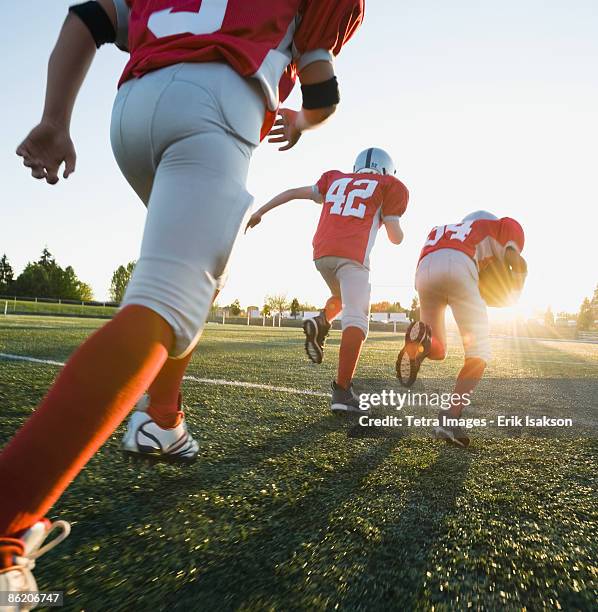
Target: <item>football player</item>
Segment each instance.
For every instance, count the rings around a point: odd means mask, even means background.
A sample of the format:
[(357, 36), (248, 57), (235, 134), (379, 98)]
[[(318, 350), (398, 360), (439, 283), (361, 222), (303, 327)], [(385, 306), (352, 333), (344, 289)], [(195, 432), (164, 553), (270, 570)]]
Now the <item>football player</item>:
[[(75, 100), (98, 46), (113, 42), (131, 54), (121, 79), (112, 114), (111, 142), (119, 167), (148, 209), (141, 251), (119, 313), (74, 352), (40, 406), (0, 454), (0, 591), (36, 590), (31, 567), (48, 546), (40, 547), (52, 527), (43, 517), (84, 465), (124, 419), (170, 358), (186, 359), (198, 341), (213, 296), (253, 200), (245, 187), (251, 153), (266, 134), (285, 151), (295, 145), (304, 131), (318, 126), (332, 114), (340, 99), (332, 60), (360, 25), (364, 11), (363, 0), (229, 0), (193, 2), (186, 0), (97, 0), (71, 7), (49, 61), (45, 106), (42, 119), (16, 150), (34, 177), (55, 185), (62, 162), (66, 179), (75, 169), (75, 150), (68, 130)], [(184, 426), (183, 416), (175, 414), (173, 421), (140, 425), (145, 431), (137, 450), (144, 452), (143, 441), (152, 437), (171, 454), (198, 452)], [(279, 102), (289, 94), (298, 73), (304, 99), (300, 112), (282, 108), (276, 121)], [(67, 526), (59, 521), (54, 527), (65, 536)]]
[(395, 177), (396, 170), (391, 157), (380, 148), (369, 148), (357, 155), (352, 174), (334, 170), (324, 173), (316, 184), (288, 190), (278, 195), (253, 214), (248, 223), (248, 227), (253, 227), (259, 223), (266, 212), (291, 200), (300, 199), (312, 200), (322, 205), (319, 223), (313, 239), (313, 257), (315, 265), (331, 291), (331, 296), (318, 316), (304, 321), (305, 347), (309, 359), (315, 363), (322, 363), (325, 340), (333, 321), (342, 310), (342, 334), (337, 375), (332, 384), (331, 410), (336, 413), (362, 413), (352, 382), (362, 347), (369, 330), (370, 286), (369, 256), (379, 229), (384, 224), (390, 242), (400, 244), (403, 238), (400, 219), (406, 209), (409, 195), (406, 186)]
[[(504, 267), (509, 286), (503, 291), (505, 303), (515, 298), (522, 289), (527, 272), (526, 262), (520, 254), (524, 245), (524, 232), (519, 223), (510, 217), (498, 218), (487, 211), (477, 211), (466, 216), (460, 223), (438, 226), (431, 230), (421, 252), (415, 278), (415, 285), (420, 301), (420, 320), (411, 324), (405, 333), (405, 344), (399, 353), (396, 365), (397, 375), (403, 385), (412, 386), (424, 359), (443, 360), (446, 354), (445, 309), (450, 306), (460, 332), (465, 354), (465, 362), (457, 377), (454, 393), (458, 398), (471, 394), (481, 378), (491, 355), (490, 348), (487, 306), (480, 291), (480, 277), (487, 270), (497, 265)], [(439, 413), (440, 426), (435, 429), (435, 435), (465, 448), (469, 445), (469, 438), (461, 427), (446, 424), (446, 418), (459, 419), (463, 408), (463, 400), (455, 399), (448, 411)]]

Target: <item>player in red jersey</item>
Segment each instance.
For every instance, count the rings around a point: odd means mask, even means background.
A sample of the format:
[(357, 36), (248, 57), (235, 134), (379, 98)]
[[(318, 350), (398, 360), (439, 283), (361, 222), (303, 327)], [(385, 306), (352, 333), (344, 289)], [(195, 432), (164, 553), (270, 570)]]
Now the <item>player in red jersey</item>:
[[(198, 341), (210, 304), (252, 200), (245, 186), (251, 153), (272, 127), (280, 101), (288, 95), (298, 74), (303, 93), (302, 110), (281, 109), (270, 140), (285, 150), (295, 145), (303, 131), (316, 127), (333, 113), (339, 99), (332, 59), (360, 25), (363, 17), (363, 0), (253, 0), (250, 4), (244, 0), (99, 0), (72, 6), (49, 61), (46, 100), (42, 119), (16, 150), (34, 177), (55, 185), (62, 162), (66, 179), (75, 169), (75, 150), (68, 131), (75, 99), (96, 51), (104, 43), (115, 43), (130, 53), (130, 60), (121, 79), (112, 114), (111, 137), (114, 154), (125, 177), (148, 208), (141, 253), (119, 313), (92, 336), (71, 357), (40, 406), (0, 454), (0, 591), (35, 590), (35, 581), (30, 570), (51, 527), (43, 517), (97, 449), (107, 439), (171, 359), (185, 359)], [(175, 405), (169, 418), (157, 423), (163, 415), (150, 411), (134, 425), (141, 433), (133, 443), (134, 450), (192, 460), (198, 449)]]
[(404, 236), (399, 221), (408, 206), (408, 190), (395, 176), (395, 167), (389, 155), (381, 149), (369, 148), (358, 155), (352, 174), (335, 170), (324, 173), (315, 185), (291, 189), (278, 195), (252, 215), (247, 227), (255, 227), (267, 211), (295, 199), (309, 199), (323, 205), (320, 219), (313, 241), (313, 256), (316, 267), (329, 287), (332, 294), (318, 317), (304, 320), (305, 346), (308, 357), (315, 363), (321, 363), (325, 341), (333, 321), (342, 310), (342, 335), (337, 376), (332, 383), (331, 410), (337, 413), (360, 412), (359, 401), (353, 389), (352, 381), (363, 343), (368, 334), (370, 298), (369, 256), (379, 229), (383, 224), (392, 243), (400, 244)]
[[(488, 324), (487, 306), (480, 292), (480, 277), (489, 267), (498, 263), (509, 268), (510, 290), (518, 294), (523, 287), (527, 271), (526, 262), (520, 254), (524, 245), (524, 233), (519, 223), (508, 217), (500, 219), (485, 211), (478, 211), (465, 217), (461, 223), (434, 227), (430, 232), (421, 253), (416, 273), (415, 283), (420, 302), (420, 321), (412, 323), (406, 333), (404, 346), (399, 353), (396, 365), (398, 377), (406, 387), (414, 384), (423, 359), (444, 360), (446, 352), (445, 310), (450, 306), (459, 329), (465, 353), (465, 363), (457, 377), (454, 394), (460, 397), (471, 394), (481, 378), (491, 355)], [(439, 413), (441, 425), (434, 430), (437, 436), (464, 447), (469, 446), (469, 439), (463, 428), (446, 424), (446, 417), (457, 418), (462, 414), (463, 402), (456, 398), (448, 411)]]

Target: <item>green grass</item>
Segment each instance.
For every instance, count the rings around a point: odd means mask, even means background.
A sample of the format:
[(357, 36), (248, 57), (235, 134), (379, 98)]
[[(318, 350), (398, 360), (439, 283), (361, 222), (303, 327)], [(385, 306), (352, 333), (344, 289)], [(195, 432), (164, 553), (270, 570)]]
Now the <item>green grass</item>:
[[(524, 436), (507, 438), (476, 431), (469, 451), (462, 451), (421, 436), (392, 437), (357, 435), (353, 425), (330, 415), (326, 398), (273, 391), (199, 383), (189, 379), (183, 386), (189, 424), (202, 446), (201, 458), (193, 467), (145, 466), (124, 462), (119, 451), (120, 430), (91, 461), (50, 514), (73, 522), (73, 536), (39, 563), (36, 573), (41, 589), (65, 589), (67, 610), (378, 610), (540, 609), (589, 610), (595, 606), (597, 587), (596, 439), (590, 435), (558, 439)], [(489, 413), (514, 404), (552, 411), (574, 397), (571, 409), (586, 420), (594, 418), (598, 345), (546, 341), (494, 339), (495, 358), (476, 398), (476, 410)], [(311, 366), (304, 359), (301, 330), (209, 325), (188, 371), (192, 376), (325, 391), (334, 374), (340, 335), (333, 331), (322, 367)], [(0, 352), (61, 361), (101, 322), (87, 319), (0, 317)], [(0, 442), (5, 442), (37, 404), (58, 370), (56, 366), (0, 359)], [(390, 333), (372, 333), (364, 350), (357, 380), (370, 389), (397, 385), (391, 376), (400, 338)], [(424, 364), (421, 385), (451, 385), (463, 355), (453, 338), (449, 357), (441, 364)]]
[(38, 301), (29, 301), (0, 298), (0, 314), (4, 313), (6, 307), (7, 313), (10, 315), (16, 314), (21, 315), (27, 314), (56, 316), (101, 317), (111, 317), (116, 313), (117, 307), (112, 306), (90, 305), (61, 303)]

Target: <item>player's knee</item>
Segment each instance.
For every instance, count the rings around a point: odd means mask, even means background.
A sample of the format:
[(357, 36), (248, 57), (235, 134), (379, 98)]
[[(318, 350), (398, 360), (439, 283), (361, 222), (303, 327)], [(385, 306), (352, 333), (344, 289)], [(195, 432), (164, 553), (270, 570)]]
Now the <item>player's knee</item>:
[[(174, 343), (170, 354), (170, 358), (183, 358), (193, 349), (199, 340), (218, 283), (211, 274), (205, 270), (198, 274), (186, 274), (173, 263), (166, 261), (154, 261), (149, 264), (141, 259), (136, 267), (123, 300), (123, 305), (135, 304), (147, 307), (161, 316), (171, 326), (174, 336)], [(165, 269), (173, 266), (173, 269)]]
[(481, 343), (477, 344), (475, 343), (470, 346), (465, 348), (465, 357), (466, 361), (470, 359), (474, 359), (483, 361), (485, 365), (489, 363), (491, 359), (491, 352), (490, 348), (489, 343)]
[(363, 332), (365, 338), (367, 338), (369, 330), (369, 319), (366, 313), (362, 312), (358, 309), (351, 308), (350, 306), (345, 305), (342, 320), (342, 328), (343, 330), (349, 327), (355, 327), (359, 329)]

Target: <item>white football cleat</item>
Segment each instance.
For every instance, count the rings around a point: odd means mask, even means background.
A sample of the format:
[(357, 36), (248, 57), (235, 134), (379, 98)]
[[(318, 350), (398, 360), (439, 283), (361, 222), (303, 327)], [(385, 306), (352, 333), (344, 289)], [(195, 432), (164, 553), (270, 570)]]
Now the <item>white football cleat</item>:
[[(13, 565), (0, 571), (0, 592), (33, 593), (38, 591), (37, 584), (32, 572), (37, 559), (66, 539), (70, 533), (70, 523), (61, 520), (51, 523), (48, 519), (43, 519), (24, 532), (20, 539), (24, 547), (23, 556), (15, 555)], [(0, 607), (3, 612), (12, 612), (30, 610), (36, 608), (36, 603), (21, 603)], [(58, 530), (62, 531), (55, 538), (43, 546), (42, 545), (51, 533)]]
[(190, 463), (196, 460), (199, 452), (199, 446), (197, 442), (188, 431), (184, 416), (179, 424), (175, 428), (167, 429), (159, 427), (146, 411), (149, 405), (149, 397), (146, 393), (137, 403), (130, 417), (125, 435), (122, 441), (122, 450), (130, 456), (140, 457), (154, 461), (161, 461), (179, 463)]

